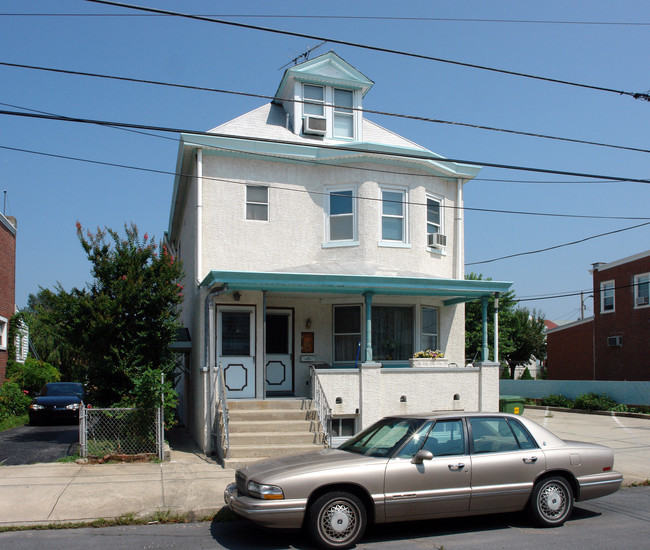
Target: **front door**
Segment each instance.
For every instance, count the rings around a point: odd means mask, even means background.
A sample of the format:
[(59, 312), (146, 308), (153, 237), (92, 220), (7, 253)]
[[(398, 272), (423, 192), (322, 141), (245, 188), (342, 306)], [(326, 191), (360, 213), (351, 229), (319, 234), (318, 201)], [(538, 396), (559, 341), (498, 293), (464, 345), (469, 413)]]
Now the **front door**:
[(217, 362), (223, 369), (226, 389), (228, 398), (254, 398), (255, 394), (254, 317), (254, 309), (247, 307), (225, 307), (218, 309), (217, 322)]
[(280, 395), (293, 395), (292, 327), (293, 319), (291, 310), (268, 310), (266, 316), (266, 344), (265, 367), (265, 392), (267, 396)]

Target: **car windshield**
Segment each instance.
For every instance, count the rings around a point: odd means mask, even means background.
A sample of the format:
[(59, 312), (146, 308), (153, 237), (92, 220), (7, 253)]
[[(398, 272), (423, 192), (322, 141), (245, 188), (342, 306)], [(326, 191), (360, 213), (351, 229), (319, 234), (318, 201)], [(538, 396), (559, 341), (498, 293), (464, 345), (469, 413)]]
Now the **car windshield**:
[(414, 434), (423, 423), (424, 419), (384, 418), (341, 445), (338, 449), (367, 456), (382, 457), (390, 457), (397, 450)]
[(56, 383), (54, 384), (48, 384), (44, 386), (40, 393), (41, 396), (69, 396), (74, 395), (82, 397), (84, 393), (83, 386), (77, 383)]

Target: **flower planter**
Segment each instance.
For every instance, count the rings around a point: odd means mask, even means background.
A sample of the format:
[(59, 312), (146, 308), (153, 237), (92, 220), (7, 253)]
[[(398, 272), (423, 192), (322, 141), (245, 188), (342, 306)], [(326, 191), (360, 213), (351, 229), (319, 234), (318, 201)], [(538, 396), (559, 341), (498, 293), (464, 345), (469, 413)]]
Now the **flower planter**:
[(409, 358), (409, 366), (412, 368), (445, 368), (449, 367), (449, 360), (446, 358)]

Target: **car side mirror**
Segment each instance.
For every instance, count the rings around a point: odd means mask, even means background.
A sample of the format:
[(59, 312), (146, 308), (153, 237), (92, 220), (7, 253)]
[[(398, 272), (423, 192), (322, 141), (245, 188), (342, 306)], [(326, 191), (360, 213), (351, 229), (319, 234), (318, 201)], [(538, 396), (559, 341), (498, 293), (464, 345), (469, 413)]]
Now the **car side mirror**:
[(433, 458), (433, 453), (427, 450), (419, 450), (413, 457), (411, 461), (412, 464), (422, 464), (424, 460), (432, 460)]

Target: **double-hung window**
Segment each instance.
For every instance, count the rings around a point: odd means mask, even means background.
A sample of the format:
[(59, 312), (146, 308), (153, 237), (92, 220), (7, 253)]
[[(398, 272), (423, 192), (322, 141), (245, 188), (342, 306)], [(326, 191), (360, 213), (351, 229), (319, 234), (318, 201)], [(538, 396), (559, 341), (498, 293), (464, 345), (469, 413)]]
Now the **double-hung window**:
[(381, 241), (388, 243), (407, 243), (407, 221), (406, 198), (406, 191), (397, 189), (382, 188), (381, 193)]
[(248, 185), (246, 188), (246, 219), (252, 220), (269, 221), (269, 216), (268, 208), (269, 206), (269, 189), (265, 186), (260, 186)]
[(325, 115), (325, 88), (322, 86), (318, 86), (305, 84), (303, 88), (304, 98), (303, 111), (304, 115), (324, 117)]
[(8, 329), (8, 322), (6, 318), (0, 316), (0, 349), (5, 350), (7, 349)]
[(438, 309), (434, 307), (429, 307), (425, 306), (421, 308), (421, 348), (424, 350), (435, 350), (439, 349), (438, 342)]
[(372, 344), (373, 360), (384, 361), (405, 361), (413, 356), (413, 308), (398, 306), (373, 306), (371, 318), (372, 328)]
[[(442, 200), (429, 196), (427, 196), (427, 214), (426, 229), (428, 242), (429, 246), (439, 248), (446, 245), (446, 241), (442, 225), (442, 218), (441, 214)], [(428, 235), (440, 235), (440, 237), (428, 237)]]
[(361, 307), (357, 305), (349, 306), (334, 306), (333, 313), (334, 321), (333, 325), (334, 339), (334, 362), (355, 362), (360, 345), (361, 339)]
[(333, 136), (341, 138), (354, 138), (353, 100), (353, 92), (349, 90), (338, 89), (334, 89), (334, 105), (333, 128)]
[(601, 282), (600, 287), (600, 293), (601, 313), (610, 312), (615, 311), (615, 283), (612, 279), (612, 281), (607, 281)]
[(634, 300), (635, 307), (645, 307), (650, 305), (650, 273), (644, 273), (646, 274), (635, 275), (634, 280), (634, 288), (635, 302)]
[(352, 243), (356, 241), (356, 207), (355, 190), (350, 188), (329, 189), (326, 228), (326, 241), (330, 243)]

